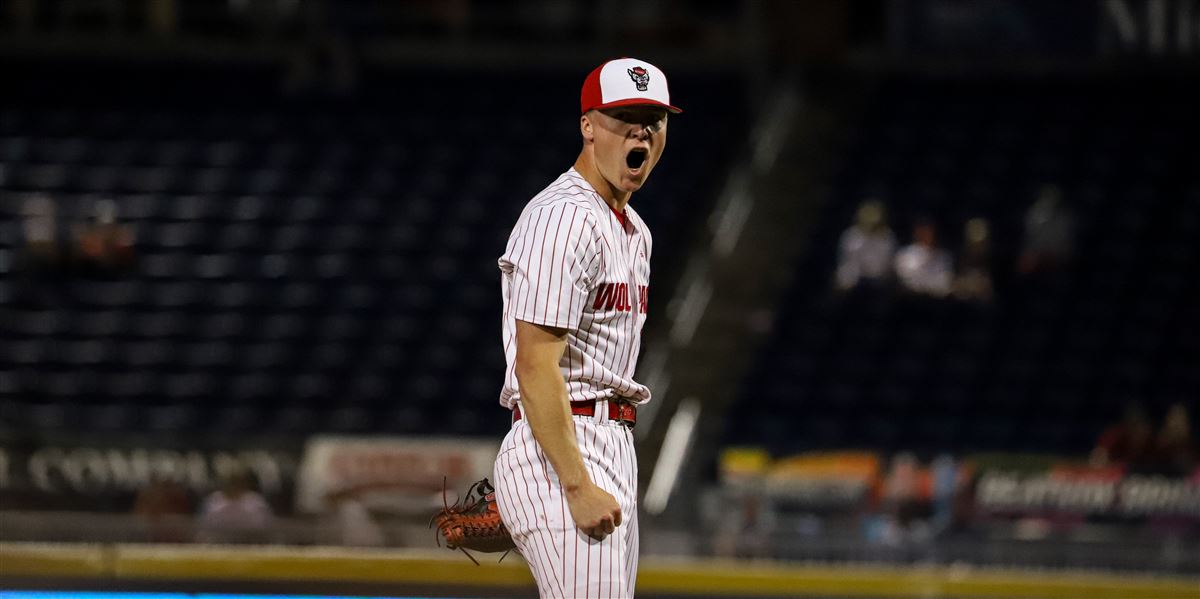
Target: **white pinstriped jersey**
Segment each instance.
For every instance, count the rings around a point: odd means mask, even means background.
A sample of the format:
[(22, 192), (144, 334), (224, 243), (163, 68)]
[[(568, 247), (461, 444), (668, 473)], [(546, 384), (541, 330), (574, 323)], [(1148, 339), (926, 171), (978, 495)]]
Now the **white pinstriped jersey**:
[(508, 368), (499, 402), (510, 410), (520, 398), (515, 369), (515, 320), (568, 330), (567, 344), (561, 364), (570, 402), (621, 396), (636, 404), (650, 401), (650, 389), (632, 379), (640, 349), (640, 336), (647, 312), (652, 238), (644, 222), (631, 207), (626, 209), (626, 223), (623, 227), (616, 213), (574, 168), (565, 172), (527, 204), (510, 235), (506, 250), (499, 260), (504, 308), (503, 338)]

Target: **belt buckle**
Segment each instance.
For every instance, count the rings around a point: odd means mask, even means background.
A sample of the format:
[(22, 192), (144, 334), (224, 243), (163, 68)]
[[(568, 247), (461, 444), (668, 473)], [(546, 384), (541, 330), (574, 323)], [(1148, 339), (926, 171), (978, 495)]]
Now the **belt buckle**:
[(635, 409), (633, 405), (625, 402), (618, 402), (617, 407), (617, 420), (624, 425), (631, 427), (634, 423), (633, 419), (635, 413)]

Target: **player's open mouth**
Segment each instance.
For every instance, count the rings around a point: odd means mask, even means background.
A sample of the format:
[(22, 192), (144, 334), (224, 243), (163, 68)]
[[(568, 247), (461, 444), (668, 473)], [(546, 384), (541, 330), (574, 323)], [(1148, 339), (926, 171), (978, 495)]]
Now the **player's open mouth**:
[(638, 170), (644, 163), (648, 155), (646, 148), (635, 148), (626, 155), (626, 165), (632, 170)]

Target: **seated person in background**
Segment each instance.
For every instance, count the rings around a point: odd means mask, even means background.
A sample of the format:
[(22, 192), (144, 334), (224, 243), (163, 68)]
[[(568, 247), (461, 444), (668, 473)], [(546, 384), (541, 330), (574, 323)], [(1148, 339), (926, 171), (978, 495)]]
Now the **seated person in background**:
[(133, 241), (133, 232), (130, 227), (117, 222), (117, 205), (112, 199), (97, 200), (94, 205), (94, 216), (92, 222), (76, 230), (76, 260), (82, 273), (105, 276), (122, 272), (130, 268), (134, 262)]
[(1027, 211), (1025, 219), (1025, 237), (1021, 254), (1018, 264), (1018, 271), (1023, 274), (1055, 271), (1069, 263), (1074, 253), (1074, 233), (1075, 223), (1073, 214), (1063, 200), (1061, 190), (1057, 185), (1047, 184), (1040, 188), (1039, 197)]
[(854, 288), (860, 284), (882, 285), (890, 276), (890, 268), (896, 246), (895, 236), (887, 225), (885, 209), (879, 200), (869, 200), (862, 203), (857, 211), (855, 224), (846, 229), (840, 237), (838, 261), (835, 282), (836, 287), (840, 292)]
[(45, 194), (35, 194), (27, 197), (21, 205), (21, 238), (15, 252), (14, 264), (12, 268), (15, 279), (13, 302), (19, 305), (43, 307), (55, 304), (62, 296), (61, 281), (67, 265), (65, 251), (60, 243), (55, 201)]
[(1130, 403), (1126, 408), (1122, 421), (1108, 428), (1101, 434), (1091, 455), (1091, 464), (1096, 467), (1106, 467), (1113, 464), (1144, 463), (1152, 454), (1152, 428), (1149, 420), (1140, 404)]
[(192, 503), (187, 489), (174, 480), (155, 474), (148, 484), (140, 488), (137, 493), (133, 511), (150, 529), (151, 539), (156, 542), (187, 542), (189, 529), (186, 517), (192, 513)]
[(44, 273), (58, 270), (62, 265), (62, 251), (58, 243), (56, 213), (56, 204), (50, 197), (42, 194), (35, 194), (24, 201), (22, 208), (22, 217), (23, 246), (20, 253), (20, 269), (26, 272), (37, 272)]
[(913, 453), (902, 452), (893, 456), (889, 470), (883, 481), (879, 520), (869, 524), (867, 532), (869, 539), (881, 544), (895, 546), (926, 541), (930, 538), (931, 532), (928, 519), (931, 514), (931, 505), (929, 501), (930, 482), (929, 473), (923, 469)]
[(200, 531), (197, 538), (203, 542), (216, 543), (250, 543), (266, 541), (274, 518), (273, 511), (263, 496), (255, 490), (256, 484), (253, 476), (248, 470), (240, 469), (224, 477), (221, 488), (204, 499), (199, 518)]
[(953, 275), (952, 258), (950, 253), (936, 246), (936, 229), (933, 223), (927, 220), (921, 220), (914, 227), (913, 242), (899, 251), (895, 258), (895, 273), (902, 286), (910, 292), (935, 297), (944, 297), (951, 292)]
[(1164, 418), (1163, 425), (1154, 443), (1153, 451), (1156, 468), (1166, 473), (1181, 475), (1189, 474), (1200, 465), (1200, 449), (1191, 433), (1190, 419), (1186, 405), (1182, 403), (1176, 403), (1170, 406)]
[(991, 270), (990, 235), (988, 221), (982, 218), (972, 218), (965, 224), (963, 248), (959, 257), (958, 270), (954, 283), (954, 294), (958, 299), (991, 302), (993, 295), (993, 287)]
[(322, 519), (323, 542), (332, 545), (367, 547), (382, 547), (386, 545), (386, 536), (367, 508), (354, 492), (344, 490), (330, 493), (326, 498), (326, 511)]

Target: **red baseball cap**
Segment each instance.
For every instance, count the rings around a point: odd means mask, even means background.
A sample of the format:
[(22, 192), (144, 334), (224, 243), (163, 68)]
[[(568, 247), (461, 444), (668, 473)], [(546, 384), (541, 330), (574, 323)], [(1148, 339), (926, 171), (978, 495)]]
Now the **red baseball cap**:
[(681, 109), (670, 104), (667, 80), (661, 69), (647, 62), (633, 58), (620, 58), (603, 63), (591, 72), (585, 80), (581, 92), (581, 114), (590, 110), (632, 105), (651, 105), (664, 107), (672, 113), (682, 113)]

